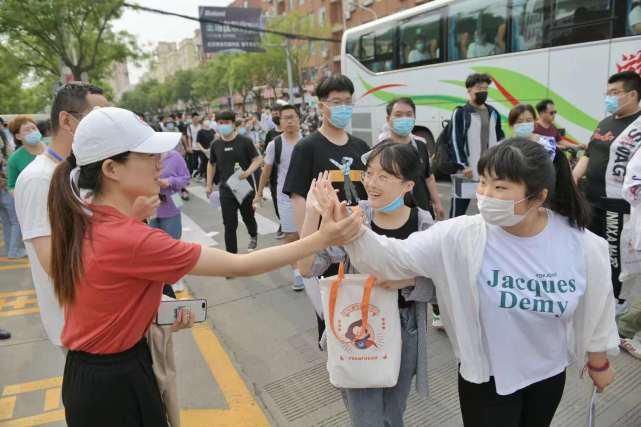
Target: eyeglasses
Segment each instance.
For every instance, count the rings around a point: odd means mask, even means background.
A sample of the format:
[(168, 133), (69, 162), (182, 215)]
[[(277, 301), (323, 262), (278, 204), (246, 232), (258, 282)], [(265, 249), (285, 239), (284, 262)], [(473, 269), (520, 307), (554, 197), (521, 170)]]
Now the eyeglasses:
[(135, 153), (130, 153), (128, 157), (131, 158), (138, 158), (145, 161), (152, 160), (154, 165), (158, 168), (162, 168), (162, 156), (159, 154), (155, 154)]
[(558, 114), (557, 113), (557, 111), (550, 111), (549, 114), (554, 115)]
[(394, 182), (403, 182), (400, 178), (395, 177), (385, 174), (374, 174), (370, 172), (364, 171), (361, 174), (361, 179), (363, 182), (367, 182), (371, 183), (375, 180), (382, 186), (390, 184)]
[(331, 100), (327, 99), (329, 100), (324, 100), (323, 102), (331, 106), (345, 106), (351, 107), (355, 106), (353, 100)]

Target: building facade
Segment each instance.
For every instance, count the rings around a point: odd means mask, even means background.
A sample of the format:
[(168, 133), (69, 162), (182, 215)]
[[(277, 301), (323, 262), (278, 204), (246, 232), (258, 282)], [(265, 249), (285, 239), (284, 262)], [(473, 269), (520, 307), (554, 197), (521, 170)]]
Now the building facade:
[(197, 67), (202, 61), (204, 57), (202, 50), (202, 41), (200, 33), (200, 29), (195, 29), (193, 37), (184, 39), (178, 43), (172, 42), (159, 42), (155, 49), (153, 50), (149, 70), (143, 77), (143, 80), (155, 79), (163, 83), (164, 81), (180, 70), (185, 70)]
[(126, 61), (121, 63), (114, 63), (111, 68), (110, 76), (107, 80), (107, 82), (112, 88), (114, 92), (114, 99), (116, 102), (121, 98), (122, 94), (131, 88), (128, 67)]
[[(263, 8), (269, 16), (281, 16), (295, 11), (314, 17), (319, 27), (328, 26), (331, 31), (330, 39), (341, 40), (344, 30), (351, 28), (423, 3), (430, 0), (263, 0)], [(340, 43), (324, 42), (316, 42), (314, 53), (308, 65), (303, 72), (306, 83), (310, 84), (325, 75), (340, 72)]]

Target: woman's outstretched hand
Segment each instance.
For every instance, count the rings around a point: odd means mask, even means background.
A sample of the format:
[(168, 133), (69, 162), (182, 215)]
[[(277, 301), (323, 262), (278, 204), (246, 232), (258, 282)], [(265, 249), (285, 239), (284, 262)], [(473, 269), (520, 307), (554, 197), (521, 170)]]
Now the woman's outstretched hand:
[(341, 246), (352, 242), (358, 238), (361, 234), (364, 220), (363, 215), (360, 209), (354, 208), (351, 213), (347, 213), (346, 204), (335, 201), (323, 209), (322, 214), (322, 219), (319, 231), (321, 235), (325, 238), (325, 244), (328, 246)]
[[(329, 179), (329, 172), (325, 171), (319, 175), (310, 189), (310, 195), (311, 195), (316, 208), (322, 216), (323, 212), (329, 211), (334, 204), (340, 205), (336, 190), (334, 189), (330, 180)], [(335, 212), (336, 216), (335, 219), (340, 220), (350, 215), (345, 205), (342, 208)]]

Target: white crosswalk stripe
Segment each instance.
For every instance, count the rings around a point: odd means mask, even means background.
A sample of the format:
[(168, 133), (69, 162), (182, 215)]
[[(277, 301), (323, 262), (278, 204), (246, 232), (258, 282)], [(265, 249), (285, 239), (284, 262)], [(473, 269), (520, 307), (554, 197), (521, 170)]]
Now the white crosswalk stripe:
[[(256, 213), (255, 216), (257, 222), (258, 230), (258, 235), (267, 235), (271, 234), (276, 233), (279, 227), (278, 223), (260, 214)], [(198, 185), (190, 185), (188, 189), (191, 194), (208, 203), (210, 203), (206, 195), (205, 187)], [(265, 193), (265, 197), (271, 199), (271, 196), (267, 190)], [(239, 223), (243, 222), (239, 213)]]

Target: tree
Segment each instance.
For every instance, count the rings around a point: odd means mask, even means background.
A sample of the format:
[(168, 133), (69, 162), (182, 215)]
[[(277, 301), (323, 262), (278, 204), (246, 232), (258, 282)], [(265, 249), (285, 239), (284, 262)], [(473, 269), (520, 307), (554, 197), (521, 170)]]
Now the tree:
[(23, 87), (22, 83), (23, 79), (20, 68), (14, 63), (10, 61), (0, 51), (0, 112), (17, 113), (34, 113), (42, 111), (49, 100), (50, 96), (51, 81), (44, 81), (37, 84), (32, 84), (28, 87)]
[(4, 36), (0, 40), (0, 48), (11, 60), (22, 68), (31, 70), (37, 77), (60, 76), (61, 66), (67, 66), (78, 80), (86, 74), (93, 81), (104, 77), (112, 63), (138, 57), (140, 53), (132, 36), (125, 32), (114, 32), (111, 23), (122, 15), (124, 0), (99, 0), (95, 1), (79, 0), (2, 0), (0, 10), (0, 33)]
[[(267, 25), (269, 29), (291, 33), (304, 34), (311, 36), (322, 37), (328, 37), (332, 34), (328, 24), (321, 26), (317, 24), (314, 15), (306, 15), (300, 12), (293, 12), (286, 15), (272, 18)], [(303, 70), (308, 67), (309, 62), (314, 52), (314, 47), (312, 43), (308, 41), (291, 39), (288, 41), (291, 55), (294, 85), (301, 87), (304, 83), (303, 74)], [(277, 70), (286, 71), (286, 58), (284, 49), (280, 47), (280, 51), (272, 53), (272, 55), (276, 54), (273, 58)], [(263, 38), (263, 45), (269, 46), (276, 45), (284, 45), (286, 41), (284, 37), (270, 34)]]

